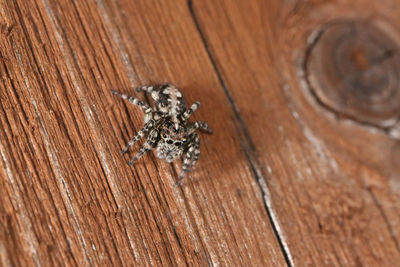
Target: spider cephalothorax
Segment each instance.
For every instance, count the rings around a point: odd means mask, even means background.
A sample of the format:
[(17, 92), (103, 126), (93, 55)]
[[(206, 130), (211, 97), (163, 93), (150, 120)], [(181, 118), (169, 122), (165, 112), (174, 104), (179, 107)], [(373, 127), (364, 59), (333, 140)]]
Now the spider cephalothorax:
[(186, 102), (178, 88), (170, 84), (164, 84), (159, 86), (150, 85), (136, 88), (137, 93), (143, 91), (150, 94), (154, 102), (155, 106), (151, 107), (140, 100), (124, 94), (112, 90), (112, 92), (140, 107), (144, 113), (144, 126), (133, 138), (122, 151), (123, 155), (138, 140), (147, 135), (147, 139), (144, 145), (140, 149), (138, 153), (129, 163), (131, 165), (144, 154), (148, 151), (157, 148), (157, 157), (165, 160), (171, 162), (185, 154), (183, 162), (183, 169), (180, 177), (180, 181), (184, 176), (196, 163), (200, 154), (200, 140), (196, 130), (201, 130), (207, 133), (211, 134), (212, 132), (209, 126), (204, 122), (198, 121), (190, 124), (188, 120), (192, 113), (200, 107), (200, 102), (195, 102), (188, 110), (186, 107)]

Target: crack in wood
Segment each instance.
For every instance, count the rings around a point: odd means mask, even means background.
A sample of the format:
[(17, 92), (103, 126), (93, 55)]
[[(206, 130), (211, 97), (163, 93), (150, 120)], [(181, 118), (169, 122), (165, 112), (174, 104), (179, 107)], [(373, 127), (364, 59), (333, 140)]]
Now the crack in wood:
[(286, 243), (284, 235), (281, 229), (277, 218), (273, 210), (269, 190), (266, 184), (266, 175), (258, 159), (257, 152), (246, 125), (241, 115), (238, 107), (225, 83), (221, 73), (218, 68), (214, 57), (209, 46), (205, 35), (201, 28), (194, 9), (193, 6), (192, 0), (188, 0), (188, 7), (194, 23), (203, 43), (205, 49), (223, 90), (228, 100), (232, 107), (235, 117), (234, 123), (239, 136), (243, 151), (245, 152), (246, 157), (250, 164), (256, 182), (262, 195), (263, 204), (268, 216), (268, 218), (276, 237), (283, 255), (288, 266), (294, 266), (293, 260), (288, 246)]

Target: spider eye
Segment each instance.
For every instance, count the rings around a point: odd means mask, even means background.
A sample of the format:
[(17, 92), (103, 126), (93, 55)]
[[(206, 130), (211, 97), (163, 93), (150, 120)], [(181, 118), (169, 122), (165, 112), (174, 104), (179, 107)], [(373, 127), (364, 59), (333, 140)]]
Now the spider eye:
[(162, 136), (164, 139), (168, 137), (167, 136), (164, 132), (162, 135)]
[(176, 146), (178, 146), (182, 145), (182, 142), (181, 141), (177, 141), (173, 144)]
[(173, 144), (173, 141), (169, 139), (165, 142), (167, 142), (167, 144)]

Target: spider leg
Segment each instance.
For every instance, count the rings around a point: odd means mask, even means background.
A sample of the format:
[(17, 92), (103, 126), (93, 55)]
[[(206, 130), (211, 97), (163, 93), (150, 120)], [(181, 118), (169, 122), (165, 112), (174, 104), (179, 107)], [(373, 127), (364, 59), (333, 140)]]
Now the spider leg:
[(137, 87), (135, 88), (136, 92), (146, 92), (151, 94), (155, 88), (154, 87), (153, 85), (144, 85), (146, 86)]
[(204, 132), (210, 134), (214, 133), (213, 132), (211, 128), (207, 123), (202, 121), (198, 121), (197, 123), (199, 124), (199, 129)]
[(154, 148), (157, 142), (158, 133), (157, 129), (155, 129), (151, 131), (145, 143), (140, 149), (136, 156), (130, 161), (129, 161), (128, 165), (132, 165), (134, 163), (145, 154), (145, 153)]
[(213, 133), (211, 128), (210, 128), (208, 124), (202, 121), (196, 121), (188, 126), (187, 134), (189, 135), (193, 133), (198, 129), (199, 129), (203, 132), (210, 134), (212, 134)]
[(170, 154), (166, 156), (165, 160), (169, 163), (171, 162), (182, 155), (182, 152), (176, 152), (174, 153), (170, 153)]
[(125, 94), (120, 93), (114, 90), (112, 90), (112, 93), (121, 97), (122, 98), (127, 100), (133, 104), (138, 106), (142, 109), (145, 114), (148, 114), (152, 112), (153, 110), (150, 106), (146, 104), (142, 101), (136, 98), (129, 96)]
[(194, 102), (190, 108), (186, 110), (182, 116), (183, 120), (188, 120), (191, 115), (200, 107), (200, 102), (196, 101), (197, 102)]
[(138, 131), (134, 137), (130, 140), (126, 146), (122, 151), (121, 153), (124, 154), (128, 151), (131, 146), (132, 146), (139, 140), (154, 126), (155, 122), (152, 118), (151, 120), (148, 121), (141, 130)]
[(167, 83), (157, 86), (158, 85), (147, 85), (135, 88), (136, 92), (145, 92), (150, 93), (154, 101), (158, 101), (160, 97), (160, 91), (171, 85)]
[(150, 94), (155, 103), (156, 107), (159, 107), (159, 103), (161, 95), (160, 97), (160, 88), (164, 88), (162, 87), (166, 85), (164, 85), (160, 86), (146, 85), (145, 86), (137, 87), (135, 90), (138, 92), (146, 92)]
[(171, 163), (173, 159), (173, 157), (169, 155), (164, 159), (169, 163)]
[(182, 171), (176, 184), (181, 186), (181, 183), (186, 174), (186, 173), (190, 171), (192, 167), (194, 167), (197, 162), (199, 158), (200, 152), (200, 141), (199, 137), (195, 132), (193, 135), (194, 137), (192, 141), (189, 145), (189, 148), (187, 152), (183, 161)]

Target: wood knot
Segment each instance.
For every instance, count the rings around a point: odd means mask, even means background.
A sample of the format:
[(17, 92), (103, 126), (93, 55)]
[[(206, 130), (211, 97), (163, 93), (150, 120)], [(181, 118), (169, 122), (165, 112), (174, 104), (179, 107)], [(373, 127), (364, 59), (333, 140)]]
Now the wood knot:
[(395, 35), (382, 27), (372, 23), (364, 22), (345, 21), (336, 23), (326, 24), (309, 45), (304, 64), (304, 69), (309, 87), (319, 104), (341, 117), (346, 117), (362, 123), (385, 129), (394, 125), (398, 122), (400, 111), (400, 59), (398, 51), (399, 42), (395, 39)]

